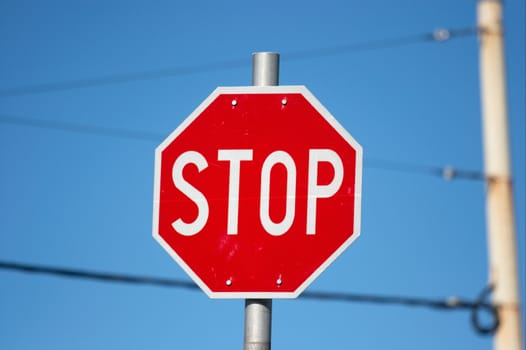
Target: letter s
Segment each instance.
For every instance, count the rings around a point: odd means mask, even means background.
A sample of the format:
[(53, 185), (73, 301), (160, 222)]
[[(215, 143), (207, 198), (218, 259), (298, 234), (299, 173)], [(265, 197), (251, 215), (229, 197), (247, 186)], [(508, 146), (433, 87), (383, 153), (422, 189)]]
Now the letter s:
[(183, 168), (188, 164), (194, 164), (200, 172), (209, 165), (203, 155), (195, 151), (187, 151), (179, 156), (174, 163), (172, 171), (172, 177), (174, 185), (178, 189), (197, 205), (198, 210), (198, 214), (195, 220), (189, 223), (185, 222), (180, 218), (172, 223), (172, 227), (179, 233), (186, 236), (191, 236), (200, 232), (208, 221), (209, 211), (208, 203), (205, 196), (183, 178)]

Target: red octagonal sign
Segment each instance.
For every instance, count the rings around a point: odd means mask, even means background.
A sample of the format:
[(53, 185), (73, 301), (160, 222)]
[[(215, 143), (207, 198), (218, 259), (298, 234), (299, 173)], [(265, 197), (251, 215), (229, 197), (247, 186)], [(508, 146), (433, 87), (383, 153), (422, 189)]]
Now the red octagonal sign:
[(302, 86), (217, 88), (156, 150), (153, 225), (153, 236), (205, 292), (212, 298), (279, 298), (296, 297), (339, 255), (357, 238), (360, 232), (360, 217), (362, 158), (362, 148), (308, 90)]

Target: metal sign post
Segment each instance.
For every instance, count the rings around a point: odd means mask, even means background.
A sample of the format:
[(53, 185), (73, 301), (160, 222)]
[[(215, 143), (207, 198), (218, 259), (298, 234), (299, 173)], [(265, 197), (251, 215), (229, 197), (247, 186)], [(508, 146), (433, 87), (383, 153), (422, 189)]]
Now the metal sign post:
[[(245, 299), (245, 321), (244, 350), (271, 350), (272, 299)], [(252, 86), (274, 86), (279, 85), (279, 53), (259, 52), (253, 54)]]

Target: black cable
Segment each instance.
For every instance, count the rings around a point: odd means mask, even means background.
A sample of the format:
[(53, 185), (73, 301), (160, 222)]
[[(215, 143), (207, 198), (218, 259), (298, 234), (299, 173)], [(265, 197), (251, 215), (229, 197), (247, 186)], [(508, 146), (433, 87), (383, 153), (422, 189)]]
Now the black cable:
[[(114, 128), (83, 124), (23, 117), (17, 117), (0, 114), (0, 123), (40, 128), (58, 130), (118, 138), (135, 140), (160, 142), (169, 135), (159, 133), (128, 129)], [(371, 158), (364, 161), (365, 167), (408, 173), (415, 173), (440, 177), (448, 180), (455, 179), (478, 180), (485, 180), (486, 176), (482, 172), (467, 170), (462, 170), (449, 167), (428, 166), (424, 165), (384, 160)]]
[(40, 84), (3, 89), (0, 90), (0, 97), (17, 96), (46, 93), (47, 92), (62, 91), (82, 88), (102, 86), (137, 81), (144, 81), (179, 76), (223, 70), (248, 66), (250, 62), (246, 60), (231, 60), (225, 61), (191, 65), (129, 73), (108, 75), (99, 77)]
[(188, 281), (154, 277), (129, 275), (90, 271), (77, 269), (53, 267), (40, 265), (19, 263), (4, 261), (0, 261), (0, 269), (31, 273), (52, 275), (62, 277), (95, 280), (103, 282), (124, 283), (142, 285), (151, 285), (163, 287), (169, 287), (189, 289), (199, 289), (198, 286), (193, 283)]
[[(482, 335), (494, 334), (499, 325), (497, 307), (484, 301), (492, 290), (491, 288), (485, 288), (476, 301), (462, 300), (458, 298), (450, 298), (446, 300), (421, 298), (402, 296), (392, 296), (335, 292), (311, 291), (304, 291), (299, 298), (323, 301), (333, 301), (391, 305), (397, 305), (409, 307), (424, 307), (439, 310), (449, 311), (454, 310), (472, 310), (472, 323), (478, 333)], [(54, 267), (32, 264), (18, 263), (0, 260), (0, 269), (20, 272), (52, 275), (62, 277), (84, 279), (115, 283), (125, 283), (139, 285), (150, 285), (162, 287), (180, 288), (190, 290), (199, 290), (198, 286), (191, 281), (154, 277), (130, 275), (65, 268)], [(493, 318), (493, 322), (487, 327), (481, 325), (479, 321), (478, 316), (480, 310), (489, 310)]]
[(414, 44), (430, 42), (441, 42), (453, 39), (477, 35), (479, 30), (475, 27), (462, 28), (449, 30), (447, 29), (438, 29), (432, 32), (405, 36), (395, 38), (376, 40), (366, 42), (349, 44), (323, 48), (306, 49), (301, 51), (292, 52), (283, 55), (285, 60), (295, 60), (321, 57), (355, 53), (406, 46)]
[(373, 158), (364, 159), (364, 165), (368, 167), (372, 168), (402, 172), (411, 172), (442, 177), (444, 168), (435, 166), (430, 166), (410, 163), (402, 162), (398, 162), (380, 159)]
[(4, 115), (0, 114), (0, 123), (48, 129), (88, 134), (105, 136), (109, 137), (127, 139), (147, 141), (154, 141), (161, 142), (164, 136), (165, 137), (169, 135), (161, 135), (160, 133), (148, 132), (140, 130), (136, 130), (98, 126), (94, 125), (73, 123), (64, 121), (45, 120), (34, 118), (20, 117), (16, 117), (8, 115)]
[(364, 166), (371, 168), (394, 171), (408, 173), (415, 173), (443, 178), (444, 180), (460, 179), (478, 181), (484, 181), (489, 179), (490, 177), (485, 175), (483, 172), (473, 170), (457, 169), (451, 166), (445, 166), (443, 167), (418, 164), (403, 162), (398, 162), (373, 158), (368, 158), (364, 160)]
[[(130, 73), (114, 74), (99, 77), (47, 83), (0, 89), (0, 97), (19, 96), (100, 86), (137, 81), (143, 81), (223, 70), (249, 66), (251, 61), (247, 59), (233, 59), (228, 60), (160, 69), (148, 70)], [(426, 33), (380, 40), (321, 48), (294, 51), (282, 54), (282, 60), (297, 60), (346, 54), (361, 53), (361, 52), (398, 47), (427, 42), (441, 42), (451, 39), (476, 35), (480, 31), (476, 28), (469, 27), (457, 29), (441, 29)]]
[[(500, 325), (500, 320), (497, 307), (485, 302), (485, 300), (493, 291), (494, 287), (493, 285), (489, 285), (480, 292), (479, 298), (475, 302), (475, 304), (471, 312), (471, 320), (473, 326), (479, 334), (486, 335), (492, 335), (496, 332)], [(491, 321), (487, 324), (483, 324), (481, 320), (481, 312), (486, 312), (491, 317)]]

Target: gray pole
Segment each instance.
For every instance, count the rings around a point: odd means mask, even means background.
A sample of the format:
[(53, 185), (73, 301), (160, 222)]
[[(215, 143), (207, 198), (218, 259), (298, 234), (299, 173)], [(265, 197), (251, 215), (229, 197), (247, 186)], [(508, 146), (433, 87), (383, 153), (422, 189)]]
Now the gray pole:
[(244, 350), (270, 350), (271, 348), (272, 299), (245, 299), (245, 323), (244, 346)]
[[(271, 332), (272, 310), (272, 299), (247, 299), (245, 302), (245, 321), (244, 350), (271, 350)], [(253, 54), (252, 86), (274, 86), (279, 84), (279, 53), (259, 52)]]
[(523, 350), (522, 343), (516, 244), (512, 188), (507, 111), (502, 16), (502, 5), (500, 0), (478, 0), (478, 24), (480, 32), (480, 67), (482, 114), (485, 171), (488, 177), (486, 195), (487, 235), (488, 239), (490, 283), (494, 286), (493, 302), (499, 305), (498, 312), (500, 324), (494, 339), (494, 350)]
[(252, 86), (275, 86), (279, 85), (279, 54), (271, 52), (258, 52), (253, 54), (252, 77)]

